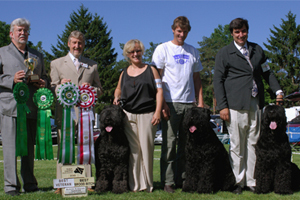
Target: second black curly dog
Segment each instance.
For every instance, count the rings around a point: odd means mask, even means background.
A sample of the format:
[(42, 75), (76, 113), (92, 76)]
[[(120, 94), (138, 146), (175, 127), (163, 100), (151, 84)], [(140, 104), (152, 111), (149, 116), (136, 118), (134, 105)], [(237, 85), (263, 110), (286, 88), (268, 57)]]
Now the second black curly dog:
[(189, 192), (208, 193), (212, 193), (220, 190), (225, 191), (233, 191), (235, 183), (235, 178), (230, 165), (228, 154), (222, 143), (221, 143), (210, 125), (210, 111), (207, 109), (195, 107), (188, 110), (185, 116), (183, 123), (184, 129), (187, 136), (186, 151), (186, 178), (181, 191)]
[(100, 126), (101, 132), (95, 143), (95, 150), (96, 182), (95, 191), (98, 192), (112, 191), (114, 193), (123, 193), (128, 191), (128, 173), (129, 151), (129, 144), (126, 136), (123, 129), (123, 122), (125, 114), (119, 106), (111, 105), (104, 108), (100, 115)]
[(267, 106), (263, 114), (262, 126), (259, 139), (256, 145), (255, 150), (257, 158), (255, 168), (256, 187), (255, 192), (259, 194), (262, 193), (268, 193), (273, 191), (279, 194), (292, 194), (294, 190), (298, 190), (300, 178), (300, 170), (295, 164), (291, 162), (291, 149), (286, 131), (286, 119), (284, 107), (273, 105), (271, 106)]

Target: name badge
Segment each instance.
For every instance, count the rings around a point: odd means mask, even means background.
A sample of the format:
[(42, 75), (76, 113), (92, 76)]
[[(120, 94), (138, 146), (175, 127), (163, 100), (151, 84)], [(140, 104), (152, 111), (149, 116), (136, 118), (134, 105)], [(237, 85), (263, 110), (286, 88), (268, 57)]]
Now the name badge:
[(263, 72), (265, 72), (269, 70), (270, 70), (270, 68), (267, 62), (266, 62), (261, 65)]

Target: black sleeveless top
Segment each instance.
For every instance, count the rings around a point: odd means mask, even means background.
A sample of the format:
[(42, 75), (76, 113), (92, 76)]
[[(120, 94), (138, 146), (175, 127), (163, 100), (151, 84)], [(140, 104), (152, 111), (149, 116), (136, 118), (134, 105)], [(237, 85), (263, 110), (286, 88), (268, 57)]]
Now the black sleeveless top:
[(138, 114), (151, 112), (155, 111), (156, 107), (156, 102), (155, 104), (156, 96), (156, 86), (153, 73), (150, 65), (148, 65), (145, 71), (136, 77), (132, 77), (127, 74), (128, 67), (124, 70), (121, 82), (121, 100), (123, 103), (123, 109), (131, 113)]

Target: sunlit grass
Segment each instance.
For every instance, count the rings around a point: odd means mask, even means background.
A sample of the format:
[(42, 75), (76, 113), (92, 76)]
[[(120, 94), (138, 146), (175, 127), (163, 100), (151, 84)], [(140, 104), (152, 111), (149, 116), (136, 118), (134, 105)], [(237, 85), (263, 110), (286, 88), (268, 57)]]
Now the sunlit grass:
[[(159, 168), (160, 150), (161, 146), (157, 145), (155, 148), (154, 157), (154, 190), (152, 193), (142, 192), (135, 193), (131, 192), (119, 195), (113, 194), (109, 192), (100, 194), (94, 193), (89, 193), (88, 197), (80, 198), (83, 199), (150, 199), (208, 199), (259, 199), (265, 200), (274, 199), (286, 200), (295, 199), (300, 199), (300, 192), (297, 192), (292, 195), (278, 195), (273, 193), (262, 195), (253, 194), (253, 193), (245, 191), (240, 195), (236, 195), (229, 192), (219, 192), (215, 194), (207, 194), (187, 193), (181, 192), (181, 189), (177, 189), (174, 194), (169, 194), (163, 191), (160, 187), (160, 166)], [(11, 197), (5, 194), (3, 190), (4, 184), (3, 175), (0, 176), (0, 199), (24, 199), (24, 198), (32, 200), (41, 199), (45, 200), (48, 199), (56, 199), (63, 198), (59, 195), (54, 194), (53, 181), (56, 177), (56, 160), (50, 160), (45, 161), (35, 161), (35, 174), (39, 184), (38, 186), (45, 192), (31, 193), (23, 193), (22, 195), (15, 197)], [(4, 173), (3, 172), (3, 161), (2, 146), (0, 146), (0, 172)], [(300, 167), (300, 155), (295, 154), (293, 157), (293, 161)], [(56, 157), (57, 147), (58, 146), (54, 146), (54, 157)], [(20, 163), (18, 160), (18, 174), (20, 170)], [(95, 173), (95, 169), (93, 165), (93, 174)], [(228, 149), (228, 145), (225, 145), (226, 149)], [(74, 199), (72, 198), (66, 198), (69, 199)]]

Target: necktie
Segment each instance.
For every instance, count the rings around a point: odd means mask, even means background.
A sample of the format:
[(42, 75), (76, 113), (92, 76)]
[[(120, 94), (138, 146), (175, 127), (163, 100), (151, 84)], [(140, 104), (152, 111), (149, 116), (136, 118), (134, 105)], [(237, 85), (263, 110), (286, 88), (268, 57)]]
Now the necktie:
[(74, 60), (74, 64), (78, 72), (80, 65), (80, 63), (76, 57)]
[[(249, 53), (248, 49), (246, 49), (245, 45), (242, 49), (243, 54), (248, 62), (252, 69), (253, 71), (253, 67), (250, 61), (249, 54)], [(253, 80), (252, 94), (253, 98), (254, 96), (255, 98), (258, 93), (258, 89), (254, 79)]]

